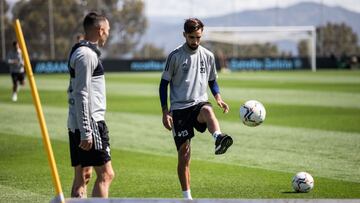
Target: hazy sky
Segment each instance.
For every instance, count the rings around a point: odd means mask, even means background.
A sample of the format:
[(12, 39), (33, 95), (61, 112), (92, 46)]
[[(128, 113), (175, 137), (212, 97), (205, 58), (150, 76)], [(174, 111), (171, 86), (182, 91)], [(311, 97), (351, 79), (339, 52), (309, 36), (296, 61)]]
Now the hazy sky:
[[(341, 6), (349, 10), (354, 11), (360, 13), (360, 0), (144, 0), (146, 7), (146, 14), (149, 16), (166, 16), (187, 17), (192, 16), (203, 17), (216, 16), (232, 12), (238, 11), (259, 9), (279, 7), (286, 7), (301, 2), (316, 2), (320, 4), (322, 3), (331, 6)], [(5, 0), (12, 5), (19, 0)], [(106, 2), (106, 0), (101, 1)]]
[(312, 2), (321, 3), (325, 4), (329, 6), (341, 6), (349, 10), (353, 11), (360, 12), (360, 0), (144, 0), (146, 7), (146, 14), (150, 16), (180, 16), (185, 17), (192, 16), (203, 17), (216, 16), (231, 12), (253, 9), (251, 10), (277, 7), (286, 7), (301, 2)]

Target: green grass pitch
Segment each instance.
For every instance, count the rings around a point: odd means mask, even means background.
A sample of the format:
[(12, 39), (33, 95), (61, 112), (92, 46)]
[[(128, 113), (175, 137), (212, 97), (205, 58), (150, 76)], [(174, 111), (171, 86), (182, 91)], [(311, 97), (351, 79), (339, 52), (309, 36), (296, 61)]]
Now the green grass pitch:
[[(360, 71), (319, 71), (315, 73), (306, 71), (285, 72), (275, 71), (273, 72), (251, 72), (221, 73), (218, 80), (223, 98), (230, 106), (230, 113), (222, 114), (209, 93), (223, 132), (233, 135), (234, 144), (225, 155), (214, 156), (214, 142), (209, 133), (197, 134), (192, 141), (191, 186), (193, 198), (360, 198)], [(110, 132), (112, 160), (116, 176), (110, 190), (110, 197), (129, 197), (182, 198), (176, 171), (177, 157), (176, 150), (171, 133), (162, 126), (158, 90), (161, 72), (155, 73), (110, 73), (106, 75), (107, 83), (108, 109), (106, 117)], [(28, 84), (20, 91), (18, 103), (11, 102), (11, 83), (9, 75), (0, 75), (0, 82), (0, 201), (9, 202), (25, 201), (30, 202), (48, 202), (55, 194), (39, 127)], [(68, 138), (66, 126), (67, 112), (67, 101), (66, 90), (68, 82), (68, 75), (34, 75), (39, 92), (65, 197), (69, 197), (73, 173), (69, 159)], [(267, 117), (263, 125), (253, 128), (245, 126), (240, 122), (238, 112), (240, 105), (250, 99), (256, 99), (263, 103), (267, 111)], [(292, 192), (291, 179), (295, 173), (300, 171), (306, 171), (313, 175), (315, 182), (314, 190), (309, 193), (301, 194)], [(92, 187), (93, 180), (88, 187)]]

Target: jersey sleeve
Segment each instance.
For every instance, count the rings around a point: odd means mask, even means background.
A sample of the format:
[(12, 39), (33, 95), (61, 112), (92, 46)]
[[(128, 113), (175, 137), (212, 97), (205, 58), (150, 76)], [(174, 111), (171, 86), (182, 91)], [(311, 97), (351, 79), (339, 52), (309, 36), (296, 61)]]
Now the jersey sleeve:
[(217, 72), (216, 67), (215, 58), (213, 54), (210, 54), (209, 56), (209, 60), (210, 68), (209, 77), (208, 81), (213, 81), (217, 79)]
[(171, 79), (175, 70), (176, 52), (177, 54), (178, 50), (173, 50), (175, 51), (171, 52), (167, 58), (164, 69), (162, 76), (162, 79), (169, 81), (171, 81)]
[(74, 68), (76, 76), (74, 80), (74, 85), (73, 89), (74, 93), (76, 110), (77, 123), (81, 134), (81, 140), (86, 140), (91, 138), (92, 134), (91, 122), (90, 107), (90, 103), (89, 99), (90, 97), (91, 77), (94, 70), (97, 65), (98, 61), (97, 57), (92, 53), (87, 50), (89, 48), (80, 48), (73, 54), (74, 60)]

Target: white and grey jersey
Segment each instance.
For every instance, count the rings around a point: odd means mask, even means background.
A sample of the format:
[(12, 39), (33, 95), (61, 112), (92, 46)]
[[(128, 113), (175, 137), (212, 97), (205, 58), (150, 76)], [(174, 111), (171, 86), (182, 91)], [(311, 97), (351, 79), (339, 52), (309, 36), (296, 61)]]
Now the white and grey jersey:
[(103, 67), (99, 58), (100, 53), (96, 46), (86, 41), (80, 43), (75, 45), (70, 53), (69, 62), (69, 71), (71, 76), (68, 91), (69, 107), (68, 124), (68, 128), (72, 131), (79, 128), (81, 135), (81, 139), (84, 140), (90, 138), (97, 131), (96, 122), (105, 120), (106, 102), (106, 95), (104, 71)]
[(195, 50), (190, 49), (186, 43), (172, 51), (168, 56), (164, 70), (161, 78), (170, 82), (170, 101), (171, 103), (170, 110), (183, 109), (197, 104), (200, 102), (204, 102), (208, 100), (208, 96), (207, 92), (208, 82), (216, 79), (217, 75), (214, 55), (204, 47), (200, 46)]
[(22, 56), (21, 50), (14, 50), (10, 51), (7, 57), (7, 61), (9, 65), (10, 69), (10, 73), (23, 73), (24, 71), (24, 62)]

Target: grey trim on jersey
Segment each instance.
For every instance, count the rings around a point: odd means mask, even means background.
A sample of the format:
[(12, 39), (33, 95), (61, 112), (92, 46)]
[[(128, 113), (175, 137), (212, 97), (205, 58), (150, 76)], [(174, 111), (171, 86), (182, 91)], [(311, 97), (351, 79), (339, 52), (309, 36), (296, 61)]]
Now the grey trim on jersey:
[(104, 75), (92, 76), (95, 69), (98, 65), (99, 61), (98, 57), (94, 51), (88, 47), (82, 46), (75, 50), (70, 59), (70, 67), (75, 70), (75, 78), (70, 78), (70, 82), (68, 90), (69, 104), (68, 127), (72, 132), (79, 128), (81, 136), (81, 140), (86, 140), (94, 136), (93, 139), (96, 147), (102, 147), (100, 135), (97, 126), (97, 122), (105, 119), (106, 104), (105, 79)]
[(208, 100), (208, 96), (207, 92), (208, 82), (217, 79), (217, 74), (214, 55), (204, 47), (200, 46), (195, 50), (191, 50), (186, 44), (183, 44), (170, 53), (168, 57), (162, 74), (162, 78), (170, 82), (170, 101), (171, 103), (170, 110), (189, 108), (189, 107)]

